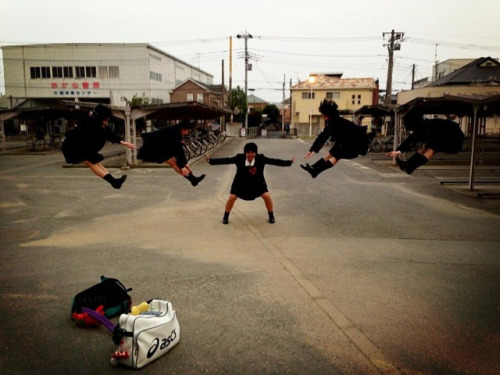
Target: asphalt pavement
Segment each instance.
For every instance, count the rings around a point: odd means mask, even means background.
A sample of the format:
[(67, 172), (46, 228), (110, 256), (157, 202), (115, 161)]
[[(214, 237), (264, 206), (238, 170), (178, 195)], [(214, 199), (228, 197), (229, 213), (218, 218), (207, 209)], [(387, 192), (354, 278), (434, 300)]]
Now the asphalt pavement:
[[(0, 300), (4, 309), (0, 325), (0, 374), (110, 374), (132, 370), (110, 366), (110, 355), (116, 348), (105, 328), (86, 329), (75, 326), (70, 318), (72, 296), (98, 282), (101, 275), (117, 278), (132, 290), (133, 305), (155, 297), (171, 301), (180, 321), (181, 341), (171, 352), (139, 371), (148, 374), (500, 374), (500, 200), (494, 197), (499, 191), (500, 163), (489, 162), (477, 167), (478, 184), (472, 192), (462, 180), (469, 178), (467, 153), (435, 160), (408, 177), (380, 153), (340, 163), (313, 180), (299, 166), (312, 140), (292, 139), (255, 139), (262, 154), (283, 159), (297, 158), (291, 167), (267, 166), (265, 174), (274, 203), (276, 224), (269, 224), (263, 201), (236, 201), (228, 226), (220, 223), (235, 170), (233, 165), (210, 166), (203, 157), (190, 162), (195, 174), (206, 173), (206, 179), (196, 188), (169, 168), (145, 165), (124, 169), (123, 149), (113, 145), (105, 146), (105, 164), (115, 176), (129, 175), (122, 189), (116, 191), (85, 168), (68, 168), (59, 152), (48, 150), (42, 153), (11, 151), (0, 154)], [(212, 153), (215, 157), (230, 156), (242, 151), (246, 139), (233, 137)]]

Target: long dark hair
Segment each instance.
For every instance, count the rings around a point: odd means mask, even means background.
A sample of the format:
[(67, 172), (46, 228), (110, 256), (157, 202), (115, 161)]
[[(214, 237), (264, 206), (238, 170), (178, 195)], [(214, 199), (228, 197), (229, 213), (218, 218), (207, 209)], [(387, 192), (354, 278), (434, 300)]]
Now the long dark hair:
[(319, 108), (319, 112), (326, 116), (331, 117), (338, 117), (339, 115), (338, 106), (335, 101), (334, 101), (330, 99), (324, 99), (320, 104)]
[(102, 122), (105, 118), (111, 119), (112, 115), (112, 113), (110, 109), (100, 104), (94, 108), (90, 115), (91, 117), (92, 118), (99, 122)]

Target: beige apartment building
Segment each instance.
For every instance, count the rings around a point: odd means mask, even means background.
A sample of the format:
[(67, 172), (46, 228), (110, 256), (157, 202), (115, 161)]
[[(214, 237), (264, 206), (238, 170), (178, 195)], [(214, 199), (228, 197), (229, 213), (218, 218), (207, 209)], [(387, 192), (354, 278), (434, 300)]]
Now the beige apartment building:
[(354, 111), (366, 105), (374, 105), (378, 103), (379, 94), (378, 83), (372, 78), (342, 78), (342, 73), (311, 73), (308, 80), (299, 83), (291, 87), (291, 123), (290, 128), (292, 133), (299, 135), (306, 135), (315, 136), (320, 132), (324, 125), (323, 116), (319, 113), (318, 108), (321, 101), (326, 98), (335, 100), (344, 116), (350, 120), (354, 119)]

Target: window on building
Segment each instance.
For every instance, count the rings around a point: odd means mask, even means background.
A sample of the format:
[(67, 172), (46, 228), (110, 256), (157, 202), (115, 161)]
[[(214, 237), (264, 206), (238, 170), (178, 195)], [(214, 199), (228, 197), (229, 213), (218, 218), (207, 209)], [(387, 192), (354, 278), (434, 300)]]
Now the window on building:
[(302, 95), (302, 99), (315, 99), (315, 94), (317, 93), (313, 92), (312, 93), (310, 92), (303, 92)]
[(41, 74), (40, 67), (30, 67), (30, 75), (31, 79), (37, 79), (41, 77)]
[(73, 67), (69, 66), (64, 66), (63, 69), (63, 74), (64, 78), (73, 78)]
[(97, 70), (95, 66), (86, 66), (85, 69), (85, 76), (88, 78), (96, 78), (97, 74)]
[(198, 93), (197, 96), (197, 102), (203, 103), (203, 93)]
[(118, 78), (120, 77), (119, 72), (119, 67), (117, 66), (109, 66), (108, 68), (109, 74), (109, 78)]
[(163, 104), (163, 100), (159, 98), (151, 98), (151, 104), (156, 105)]
[(189, 102), (193, 101), (194, 95), (192, 93), (188, 93), (187, 96), (187, 98), (186, 98), (188, 102)]
[(161, 61), (162, 60), (160, 56), (155, 55), (151, 53), (149, 53), (149, 56), (153, 59), (159, 61)]
[(75, 78), (85, 78), (85, 67), (80, 66), (76, 66), (75, 69)]
[(63, 68), (61, 67), (52, 67), (52, 77), (55, 78), (63, 78)]
[(50, 67), (41, 67), (41, 78), (44, 79), (49, 79), (51, 78), (50, 69), (51, 71)]
[(352, 95), (352, 102), (351, 102), (354, 106), (356, 103), (356, 95)]
[(360, 105), (361, 103), (361, 95), (358, 95), (357, 98), (358, 99), (357, 104)]
[(336, 92), (327, 92), (326, 94), (326, 98), (329, 99), (339, 99), (340, 97), (340, 92), (338, 91), (334, 91)]
[(104, 79), (109, 77), (108, 71), (108, 67), (106, 66), (99, 66), (99, 77), (100, 79)]
[(153, 80), (160, 82), (162, 81), (162, 75), (158, 73), (151, 71), (150, 72), (150, 79)]

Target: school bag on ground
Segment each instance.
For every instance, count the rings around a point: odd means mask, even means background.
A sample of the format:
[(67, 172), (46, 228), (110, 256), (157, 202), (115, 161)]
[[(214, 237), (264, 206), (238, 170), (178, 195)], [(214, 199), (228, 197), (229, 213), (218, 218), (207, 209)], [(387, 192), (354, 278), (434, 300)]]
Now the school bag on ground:
[(104, 312), (105, 316), (109, 318), (129, 311), (132, 303), (132, 299), (128, 293), (133, 289), (131, 288), (127, 288), (117, 279), (101, 276), (101, 282), (79, 293), (73, 297), (71, 309), (71, 313), (74, 320), (75, 320), (75, 313), (81, 313), (83, 307), (89, 308), (95, 310), (101, 306)]
[(82, 309), (86, 312), (100, 322), (113, 333), (113, 342), (119, 346), (112, 355), (111, 364), (120, 364), (137, 369), (141, 368), (162, 356), (178, 344), (180, 337), (180, 327), (175, 310), (174, 311), (171, 302), (157, 299), (154, 299), (148, 302), (149, 307), (138, 315), (126, 314), (120, 315), (119, 322), (116, 326), (110, 321), (98, 313), (89, 309)]

